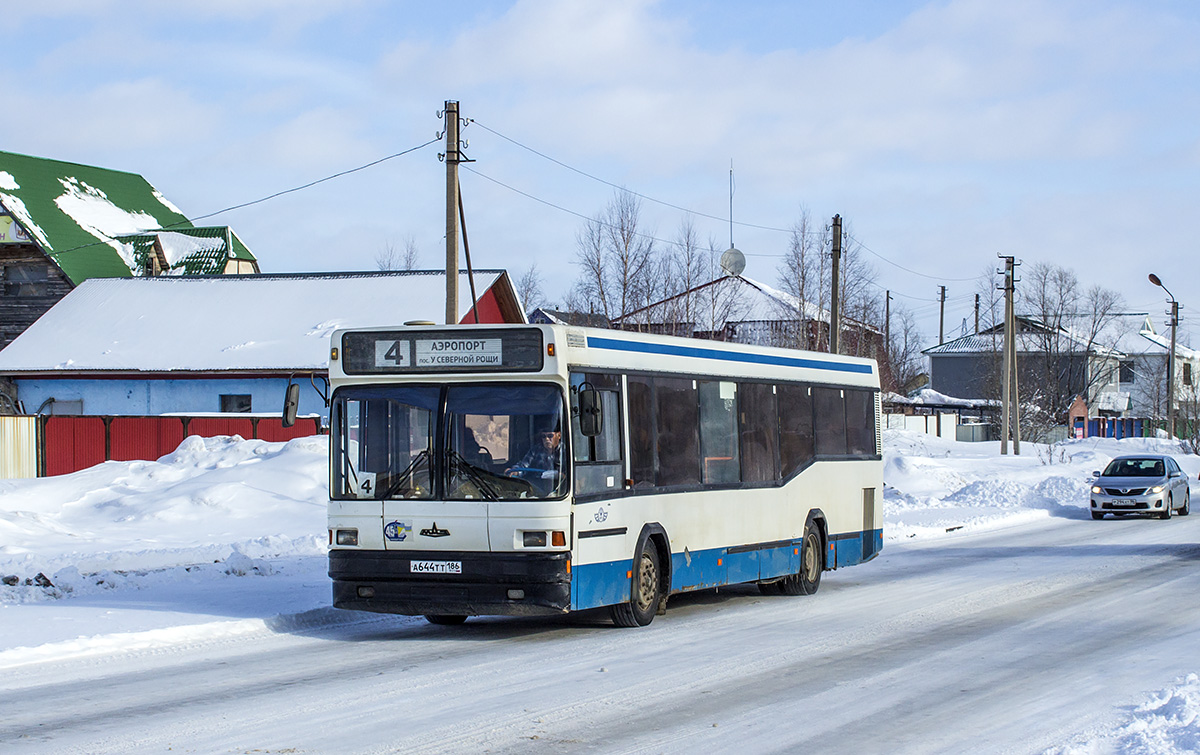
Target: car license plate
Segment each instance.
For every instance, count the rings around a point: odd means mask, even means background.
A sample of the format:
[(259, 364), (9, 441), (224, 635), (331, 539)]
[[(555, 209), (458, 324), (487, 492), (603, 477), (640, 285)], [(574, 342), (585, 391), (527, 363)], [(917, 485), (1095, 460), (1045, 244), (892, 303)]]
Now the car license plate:
[(462, 566), (460, 561), (440, 561), (410, 560), (410, 573), (429, 573), (452, 574), (462, 574)]
[(1116, 499), (1111, 501), (1111, 505), (1115, 507), (1131, 507), (1137, 504), (1134, 500), (1124, 499)]

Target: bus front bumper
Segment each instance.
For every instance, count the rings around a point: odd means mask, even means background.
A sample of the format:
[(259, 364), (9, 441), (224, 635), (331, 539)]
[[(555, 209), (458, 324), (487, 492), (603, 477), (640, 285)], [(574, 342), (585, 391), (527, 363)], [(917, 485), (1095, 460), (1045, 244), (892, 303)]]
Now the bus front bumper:
[[(566, 613), (570, 607), (570, 553), (481, 553), (475, 552), (330, 550), (329, 555), (329, 575), (333, 581), (333, 603), (336, 608), (408, 615), (548, 615)], [(414, 571), (421, 568), (444, 571)]]

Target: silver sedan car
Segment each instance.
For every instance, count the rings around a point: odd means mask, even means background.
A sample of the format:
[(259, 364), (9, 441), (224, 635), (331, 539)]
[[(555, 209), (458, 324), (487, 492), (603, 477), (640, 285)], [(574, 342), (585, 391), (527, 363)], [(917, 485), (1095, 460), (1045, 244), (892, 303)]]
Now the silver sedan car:
[(1168, 519), (1175, 513), (1183, 517), (1190, 513), (1190, 495), (1188, 477), (1171, 456), (1160, 454), (1140, 454), (1119, 457), (1112, 460), (1103, 472), (1094, 472), (1091, 490), (1091, 514), (1093, 519), (1102, 519), (1105, 514), (1123, 515), (1136, 514)]

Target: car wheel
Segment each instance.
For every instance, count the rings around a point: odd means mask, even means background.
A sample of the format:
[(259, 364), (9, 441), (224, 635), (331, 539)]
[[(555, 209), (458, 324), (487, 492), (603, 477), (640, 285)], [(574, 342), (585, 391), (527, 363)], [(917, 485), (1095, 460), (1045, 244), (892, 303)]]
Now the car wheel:
[(1102, 520), (1104, 517), (1104, 513), (1096, 511), (1092, 511), (1091, 516), (1093, 520)]
[(651, 623), (657, 611), (661, 595), (659, 558), (657, 549), (652, 541), (646, 540), (634, 561), (634, 571), (632, 579), (630, 601), (612, 606), (610, 611), (613, 622), (618, 626), (625, 627), (645, 626)]
[(1178, 514), (1181, 516), (1185, 516), (1189, 515), (1190, 511), (1190, 490), (1185, 491), (1185, 496), (1183, 506), (1179, 509)]
[(1163, 520), (1168, 520), (1172, 517), (1173, 496), (1169, 494), (1167, 501), (1165, 503), (1164, 510), (1159, 514), (1159, 518)]
[(810, 595), (815, 593), (819, 588), (821, 576), (823, 570), (821, 540), (818, 531), (810, 525), (805, 527), (800, 556), (800, 568), (798, 573), (787, 577), (778, 582), (780, 592), (786, 595)]
[(432, 614), (423, 616), (429, 623), (437, 625), (450, 626), (462, 625), (468, 617), (464, 615), (450, 615)]

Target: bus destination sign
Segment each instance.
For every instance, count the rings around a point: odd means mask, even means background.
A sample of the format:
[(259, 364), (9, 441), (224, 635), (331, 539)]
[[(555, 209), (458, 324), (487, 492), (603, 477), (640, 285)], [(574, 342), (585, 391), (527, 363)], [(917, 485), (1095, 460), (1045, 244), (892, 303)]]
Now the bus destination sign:
[(481, 339), (441, 338), (415, 341), (416, 366), (425, 367), (489, 367), (500, 368), (503, 364), (502, 340), (498, 338)]
[(372, 331), (354, 331), (345, 333), (342, 338), (343, 370), (349, 374), (515, 371), (538, 371), (543, 367), (542, 335), (540, 330), (529, 328), (469, 330), (455, 328), (441, 331), (419, 330)]

